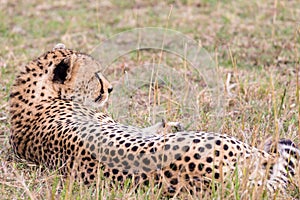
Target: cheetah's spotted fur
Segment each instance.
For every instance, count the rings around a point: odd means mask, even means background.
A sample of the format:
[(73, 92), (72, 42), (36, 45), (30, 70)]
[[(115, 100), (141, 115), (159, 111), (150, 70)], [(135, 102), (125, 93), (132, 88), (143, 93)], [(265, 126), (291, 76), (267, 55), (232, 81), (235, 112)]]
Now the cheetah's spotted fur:
[(240, 141), (233, 137), (222, 134), (192, 131), (172, 133), (165, 135), (159, 135), (137, 128), (117, 123), (106, 114), (95, 111), (92, 107), (103, 105), (112, 89), (110, 83), (99, 73), (94, 73), (100, 64), (88, 55), (59, 46), (29, 63), (16, 79), (10, 93), (11, 136), (10, 141), (16, 154), (21, 157), (34, 162), (43, 164), (54, 169), (60, 168), (63, 174), (73, 174), (85, 183), (92, 183), (96, 178), (99, 167), (103, 170), (104, 176), (121, 182), (128, 178), (132, 178), (135, 183), (147, 182), (151, 181), (163, 187), (167, 194), (172, 195), (183, 190), (194, 193), (200, 190), (213, 180), (220, 182), (225, 181), (224, 177), (232, 175), (237, 168), (240, 176), (245, 175), (245, 169), (248, 174), (249, 183), (260, 186), (267, 176), (265, 184), (271, 193), (278, 189), (284, 190), (289, 182), (289, 176), (294, 176), (299, 160), (299, 149), (289, 140), (280, 140), (275, 146), (279, 154), (272, 153), (269, 143), (265, 152)]

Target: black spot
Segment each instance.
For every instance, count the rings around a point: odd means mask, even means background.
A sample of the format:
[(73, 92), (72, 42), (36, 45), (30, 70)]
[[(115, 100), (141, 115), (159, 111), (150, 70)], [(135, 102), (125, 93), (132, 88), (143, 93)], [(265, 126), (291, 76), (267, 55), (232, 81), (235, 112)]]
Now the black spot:
[(97, 154), (93, 153), (91, 154), (91, 158), (95, 160), (96, 159), (96, 155)]
[(91, 174), (90, 177), (91, 180), (94, 180), (95, 176), (96, 175)]
[(212, 157), (207, 157), (206, 160), (209, 164), (210, 163), (213, 161)]
[(157, 174), (156, 173), (154, 177), (155, 181), (160, 181), (161, 179), (161, 177)]
[(143, 143), (138, 144), (142, 147), (146, 144), (144, 143)]
[(134, 160), (134, 155), (132, 154), (128, 154), (128, 156), (127, 156), (129, 160), (132, 160), (130, 161)]
[(93, 143), (90, 147), (90, 150), (93, 151), (95, 150), (95, 147)]
[(166, 170), (164, 173), (164, 174), (167, 178), (171, 178), (172, 177), (172, 173), (170, 171)]
[(85, 173), (83, 172), (81, 172), (81, 178), (83, 179), (85, 177)]
[(199, 143), (201, 141), (198, 139), (194, 139), (193, 142), (195, 143)]
[(134, 146), (130, 149), (135, 152), (136, 151), (138, 150), (138, 146)]
[(203, 147), (199, 147), (198, 150), (200, 152), (204, 152), (205, 150), (205, 148)]
[(123, 149), (119, 149), (118, 152), (118, 153), (121, 157), (122, 155), (123, 157), (124, 151)]
[(185, 180), (188, 181), (190, 180), (190, 178), (188, 174), (185, 174)]
[(107, 139), (105, 137), (102, 141), (102, 143), (106, 143), (107, 141)]
[(185, 162), (189, 162), (190, 161), (190, 157), (189, 156), (185, 156), (184, 159)]
[(123, 137), (117, 137), (116, 140), (119, 140)]
[(231, 150), (228, 155), (231, 157), (233, 156), (233, 152)]
[(115, 150), (111, 150), (110, 153), (110, 154), (112, 157), (115, 156)]
[(154, 142), (151, 142), (151, 144), (150, 142), (148, 146), (151, 147), (154, 145)]
[(142, 149), (140, 152), (140, 156), (141, 154), (143, 156), (145, 153), (144, 149), (143, 151)]
[(115, 163), (119, 163), (120, 161), (118, 157), (115, 157), (112, 159)]
[(196, 165), (192, 162), (190, 163), (189, 163), (188, 167), (189, 165), (189, 169), (192, 173), (194, 170)]
[(114, 166), (114, 164), (110, 162), (109, 164), (108, 162), (108, 167), (111, 168), (115, 167)]
[(220, 140), (216, 140), (215, 144), (216, 142), (216, 145), (221, 145), (221, 141)]
[(223, 148), (224, 150), (228, 150), (229, 148), (227, 144), (224, 144)]
[(96, 130), (97, 129), (91, 129), (89, 133), (94, 133)]
[(267, 162), (263, 162), (262, 164), (265, 169), (268, 163)]
[(175, 159), (179, 161), (181, 160), (182, 154), (178, 153), (179, 154), (175, 154)]
[(178, 183), (178, 179), (176, 178), (173, 179), (169, 182), (173, 185), (177, 185)]
[(207, 144), (204, 146), (208, 149), (212, 149), (212, 145), (211, 144)]
[(170, 169), (172, 169), (174, 171), (178, 170), (177, 169), (177, 165), (173, 163), (170, 164)]
[(118, 181), (122, 182), (123, 180), (123, 175), (122, 177), (121, 175), (117, 177), (117, 181)]
[(109, 177), (110, 175), (110, 173), (109, 172), (105, 172), (103, 175), (106, 177)]
[(151, 156), (152, 159), (156, 164), (157, 160), (155, 156)]
[(125, 168), (129, 166), (128, 162), (125, 160), (123, 162), (122, 160), (122, 165), (126, 166), (125, 167)]
[(146, 167), (142, 167), (142, 169), (146, 172), (150, 172), (152, 170), (150, 168)]
[(125, 143), (125, 147), (127, 148), (131, 146), (131, 143)]
[(163, 154), (164, 155), (160, 154), (158, 157), (160, 161), (166, 162), (167, 160), (167, 156)]
[(74, 144), (77, 140), (78, 138), (76, 135), (73, 139)]
[(92, 168), (88, 168), (87, 171), (88, 174), (90, 174), (94, 171), (93, 170)]
[(176, 192), (176, 188), (175, 188), (171, 186), (168, 187), (168, 192), (171, 193), (175, 193)]
[(143, 180), (147, 179), (147, 175), (144, 173), (142, 173), (141, 176), (143, 179)]
[(219, 173), (214, 173), (214, 177), (215, 179), (219, 179), (220, 175)]
[(183, 146), (182, 149), (183, 152), (188, 152), (190, 148), (189, 146)]
[(198, 160), (201, 158), (200, 154), (196, 153), (195, 152), (194, 157), (197, 161)]
[(150, 153), (154, 153), (157, 152), (157, 148), (155, 147), (154, 147), (150, 149)]
[(107, 161), (107, 157), (106, 156), (102, 156), (101, 160), (104, 162)]
[(207, 167), (206, 170), (207, 173), (211, 173), (212, 171), (213, 170), (209, 167)]
[(183, 137), (181, 137), (177, 139), (177, 142), (180, 142), (185, 140), (185, 138)]
[(146, 165), (149, 165), (150, 164), (150, 160), (148, 158), (144, 158), (146, 159), (143, 159), (143, 163)]
[(94, 162), (90, 162), (89, 165), (90, 167), (94, 167), (95, 165), (95, 163)]
[(167, 143), (164, 147), (164, 150), (169, 150), (170, 149), (170, 145), (168, 144)]
[(11, 93), (10, 96), (10, 98), (12, 98), (20, 94), (20, 92), (14, 92), (16, 93)]
[(118, 174), (119, 172), (119, 170), (117, 169), (113, 169), (112, 172), (114, 175)]
[(134, 166), (138, 167), (140, 163), (138, 161), (134, 161)]
[(176, 145), (174, 147), (173, 145), (173, 150), (178, 150), (180, 148), (178, 147), (180, 146)]
[(204, 166), (204, 164), (200, 163), (198, 165), (198, 170), (201, 171), (203, 170)]
[(220, 154), (220, 151), (219, 150), (215, 150), (215, 155), (217, 158)]

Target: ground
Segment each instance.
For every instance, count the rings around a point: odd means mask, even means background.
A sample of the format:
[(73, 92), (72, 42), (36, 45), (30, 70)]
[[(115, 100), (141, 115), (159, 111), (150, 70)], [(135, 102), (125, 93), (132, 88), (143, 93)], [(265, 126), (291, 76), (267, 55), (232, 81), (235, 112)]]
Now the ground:
[[(10, 1), (0, 0), (0, 105), (0, 185), (1, 195), (4, 199), (33, 198), (50, 198), (54, 196), (69, 199), (87, 199), (99, 197), (141, 199), (145, 197), (149, 199), (160, 199), (159, 192), (156, 188), (143, 188), (135, 192), (133, 188), (120, 188), (116, 185), (114, 189), (104, 188), (107, 183), (100, 180), (97, 192), (67, 182), (60, 189), (60, 193), (56, 192), (60, 179), (58, 175), (42, 167), (18, 160), (12, 155), (8, 141), (9, 129), (7, 110), (7, 101), (10, 87), (18, 70), (33, 58), (50, 49), (58, 42), (62, 42), (68, 47), (89, 53), (98, 45), (115, 34), (138, 27), (163, 27), (176, 30), (197, 41), (212, 55), (225, 88), (223, 92), (224, 100), (224, 115), (218, 128), (222, 132), (232, 135), (252, 145), (259, 146), (270, 136), (278, 134), (282, 137), (287, 137), (299, 144), (299, 129), (300, 119), (299, 90), (300, 4), (296, 1), (267, 0), (263, 3), (256, 1), (204, 1), (200, 3), (192, 1), (139, 1), (131, 2), (107, 1), (97, 2), (63, 1)], [(146, 89), (142, 89), (132, 96), (125, 93), (121, 97), (116, 95), (117, 87), (112, 94), (108, 112), (121, 122), (144, 127), (157, 121), (162, 117), (174, 121), (182, 121), (186, 129), (199, 129), (209, 131), (215, 128), (215, 116), (211, 113), (211, 100), (204, 92), (199, 95), (198, 104), (200, 111), (197, 120), (189, 119), (189, 115), (172, 113), (172, 98), (177, 91), (164, 97), (164, 91), (156, 89), (151, 93)], [(160, 52), (134, 52), (120, 58), (104, 72), (114, 85), (122, 87), (120, 75), (126, 70), (133, 78), (138, 68), (146, 63), (155, 63), (162, 62), (179, 70), (185, 68), (185, 62), (175, 56), (164, 53), (162, 57)], [(243, 199), (243, 183), (236, 182), (226, 186), (227, 190), (219, 190), (212, 193), (214, 197), (221, 196), (225, 199)], [(289, 189), (289, 198), (299, 198), (299, 181)], [(156, 108), (161, 102), (166, 111), (162, 115)], [(201, 80), (194, 78), (190, 82), (203, 84)], [(129, 104), (118, 104), (118, 99)], [(176, 102), (182, 108), (184, 104)]]

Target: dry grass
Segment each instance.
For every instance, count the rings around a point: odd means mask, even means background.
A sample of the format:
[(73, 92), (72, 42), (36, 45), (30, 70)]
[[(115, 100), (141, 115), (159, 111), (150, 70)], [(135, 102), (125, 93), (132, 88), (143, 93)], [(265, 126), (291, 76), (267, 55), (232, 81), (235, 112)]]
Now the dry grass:
[[(38, 1), (30, 0), (21, 2), (0, 0), (0, 169), (0, 193), (2, 199), (17, 199), (21, 198), (42, 199), (88, 199), (100, 197), (104, 199), (159, 199), (159, 191), (154, 188), (141, 188), (136, 192), (130, 187), (120, 188), (116, 185), (112, 190), (106, 187), (107, 181), (99, 181), (96, 191), (72, 183), (61, 186), (59, 176), (41, 167), (17, 160), (11, 152), (8, 141), (9, 133), (9, 125), (7, 121), (7, 102), (9, 90), (16, 73), (25, 63), (62, 41), (68, 47), (90, 53), (93, 48), (114, 34), (137, 27), (161, 26), (177, 30), (196, 40), (201, 40), (201, 44), (212, 54), (218, 66), (218, 70), (225, 87), (224, 95), (224, 108), (225, 112), (220, 125), (220, 131), (235, 136), (245, 142), (258, 146), (268, 137), (276, 135), (292, 139), (299, 145), (300, 106), (299, 101), (299, 61), (300, 39), (299, 34), (300, 4), (296, 1), (267, 0), (263, 3), (259, 1), (203, 1), (199, 3), (183, 0), (172, 0), (165, 2), (156, 1), (146, 2), (138, 0), (134, 2), (104, 1), (100, 2), (62, 1)], [(181, 120), (187, 129), (213, 130), (215, 117), (211, 112), (212, 105), (201, 78), (191, 75), (188, 82), (200, 84), (201, 91), (197, 96), (199, 109), (198, 118), (191, 120), (184, 110), (185, 106), (194, 103), (189, 100), (186, 105), (179, 101), (181, 85), (170, 94), (171, 85), (159, 85), (149, 92), (149, 88), (145, 87), (134, 93), (122, 93), (120, 97), (115, 91), (122, 91), (128, 82), (124, 74), (124, 69), (138, 84), (138, 70), (147, 63), (160, 63), (184, 73), (188, 64), (176, 56), (158, 52), (139, 52), (126, 55), (118, 60), (105, 71), (114, 85), (118, 86), (112, 95), (109, 111), (119, 121), (145, 127), (163, 117), (169, 120)], [(252, 194), (243, 194), (244, 188), (237, 181), (227, 189), (218, 190), (209, 197), (204, 194), (204, 198), (217, 198), (221, 196), (225, 199), (248, 199)], [(299, 179), (286, 195), (286, 199), (299, 198)], [(263, 194), (257, 194), (252, 199), (261, 199)], [(176, 83), (173, 75), (166, 80)], [(128, 103), (118, 104), (118, 100)], [(160, 112), (159, 108), (164, 108), (165, 112)], [(143, 78), (150, 74), (145, 73)]]

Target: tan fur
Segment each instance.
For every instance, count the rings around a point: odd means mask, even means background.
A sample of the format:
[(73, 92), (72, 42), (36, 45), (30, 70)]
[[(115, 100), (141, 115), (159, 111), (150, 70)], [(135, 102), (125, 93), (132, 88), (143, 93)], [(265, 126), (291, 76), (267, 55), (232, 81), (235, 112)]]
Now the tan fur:
[[(93, 183), (98, 175), (98, 169), (101, 168), (104, 176), (112, 180), (122, 182), (129, 177), (136, 184), (153, 182), (163, 187), (166, 194), (173, 195), (182, 191), (193, 193), (209, 187), (210, 182), (225, 182), (232, 178), (236, 170), (241, 180), (247, 180), (252, 187), (265, 186), (272, 193), (279, 189), (284, 191), (289, 182), (288, 178), (289, 174), (294, 175), (298, 163), (299, 151), (287, 140), (279, 141), (281, 152), (277, 154), (269, 151), (263, 151), (242, 142), (233, 137), (222, 134), (197, 131), (185, 131), (163, 135), (157, 134), (146, 129), (142, 129), (117, 123), (105, 113), (97, 112), (92, 108), (102, 106), (106, 102), (112, 86), (101, 73), (97, 73), (101, 67), (99, 63), (87, 55), (58, 46), (52, 51), (46, 53), (28, 64), (17, 78), (12, 88), (10, 97), (11, 133), (10, 141), (16, 154), (21, 157), (31, 161), (45, 165), (53, 169), (59, 169), (65, 175), (72, 175), (87, 184)], [(290, 150), (290, 154), (284, 153), (286, 150)], [(272, 170), (273, 166), (276, 173), (275, 175)]]

